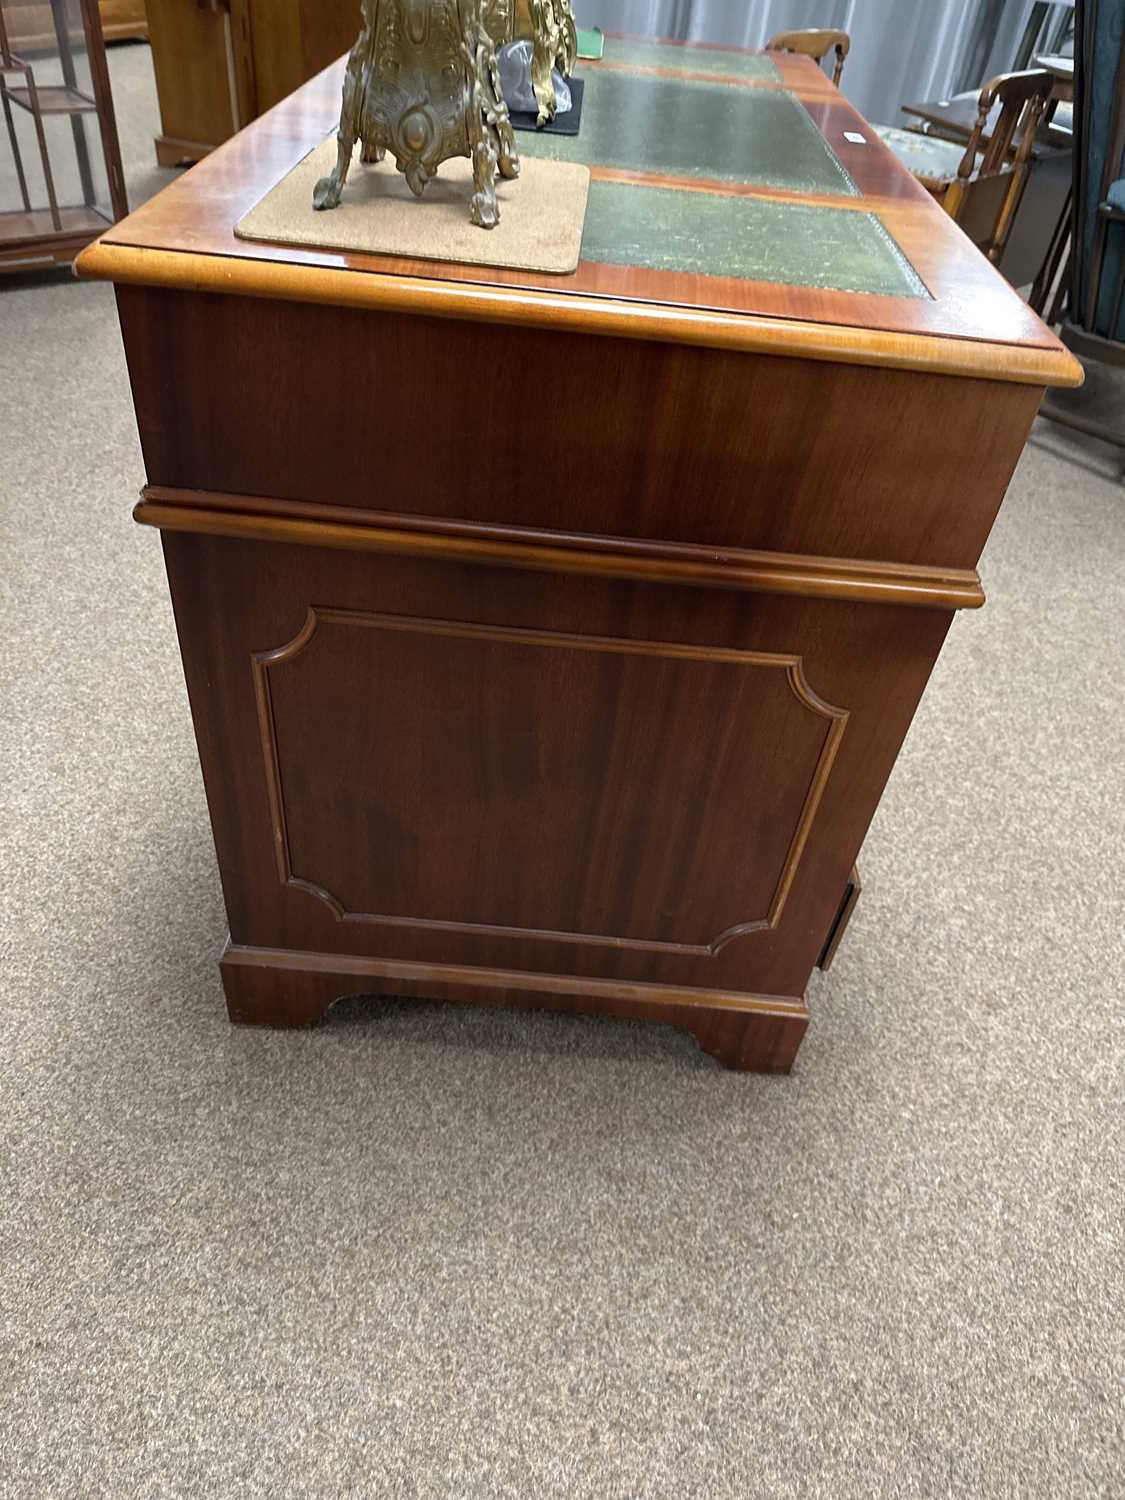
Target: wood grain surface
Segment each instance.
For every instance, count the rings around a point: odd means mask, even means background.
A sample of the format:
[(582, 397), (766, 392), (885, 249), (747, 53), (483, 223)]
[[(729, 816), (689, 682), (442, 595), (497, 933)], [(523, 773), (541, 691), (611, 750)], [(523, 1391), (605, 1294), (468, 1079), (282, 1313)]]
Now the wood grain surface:
[[(294, 303), (123, 286), (118, 290), (148, 478), (161, 486), (588, 535), (933, 567), (974, 569), (1040, 400), (1035, 387), (998, 383), (981, 402), (975, 384), (945, 376), (719, 350)], [(467, 447), (473, 412), (428, 423), (424, 443), (414, 438), (419, 413), (429, 410), (435, 389), (472, 370), (480, 403), (503, 416), (514, 438)], [(528, 372), (552, 368), (550, 413), (544, 412), (542, 387)], [(528, 484), (529, 452), (554, 481), (545, 487)], [(164, 371), (206, 370), (206, 379), (167, 379)]]

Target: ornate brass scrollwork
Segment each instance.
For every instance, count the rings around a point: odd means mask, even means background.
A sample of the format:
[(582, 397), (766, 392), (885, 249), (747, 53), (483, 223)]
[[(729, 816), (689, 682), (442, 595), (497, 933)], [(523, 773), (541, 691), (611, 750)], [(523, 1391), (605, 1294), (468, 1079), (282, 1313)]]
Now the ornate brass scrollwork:
[(577, 31), (569, 0), (528, 0), (533, 34), (532, 83), (538, 106), (537, 125), (541, 126), (554, 117), (556, 110), (556, 94), (552, 73), (556, 66), (565, 78), (573, 71), (577, 50)]
[(361, 0), (362, 29), (347, 62), (339, 129), (337, 163), (332, 173), (315, 184), (313, 207), (327, 210), (339, 204), (356, 143), (362, 142), (362, 161), (378, 162), (389, 149), (414, 194), (420, 196), (442, 161), (458, 156), (472, 159), (474, 188), (469, 211), (473, 224), (490, 229), (500, 220), (495, 193), (496, 172), (509, 179), (519, 175), (519, 161), (507, 107), (500, 92), (495, 47), (482, 21), (484, 0)]
[(570, 75), (575, 64), (577, 49), (577, 31), (570, 0), (485, 0), (483, 15), (485, 28), (497, 46), (522, 38), (532, 41), (532, 85), (538, 106), (537, 125), (542, 126), (556, 114), (556, 94), (551, 72), (556, 66), (564, 77)]

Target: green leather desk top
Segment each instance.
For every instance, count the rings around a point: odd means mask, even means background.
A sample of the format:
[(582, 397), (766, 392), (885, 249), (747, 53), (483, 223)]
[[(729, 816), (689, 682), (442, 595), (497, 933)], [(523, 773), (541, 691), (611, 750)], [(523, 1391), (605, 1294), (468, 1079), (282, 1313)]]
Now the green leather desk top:
[(786, 90), (603, 69), (596, 64), (582, 64), (575, 70), (586, 84), (579, 136), (520, 131), (516, 144), (524, 154), (673, 176), (694, 176), (808, 193), (857, 197), (857, 188), (799, 100)]
[(910, 297), (928, 297), (926, 288), (881, 222), (872, 214), (756, 197), (735, 197), (597, 180), (591, 184), (582, 244), (582, 257), (592, 261), (832, 290)]
[(781, 81), (779, 72), (771, 58), (766, 55), (697, 46), (689, 46), (663, 41), (606, 36), (602, 62), (637, 67), (672, 69), (736, 77), (761, 82), (777, 83)]
[[(668, 178), (694, 178), (855, 201), (860, 192), (800, 100), (780, 83), (780, 75), (770, 57), (608, 37), (603, 62), (577, 65), (585, 87), (580, 135), (521, 132), (516, 140), (521, 153)], [(585, 261), (822, 289), (926, 298), (927, 289), (876, 216), (827, 205), (682, 189), (657, 181), (647, 186), (595, 178), (591, 185), (582, 249)], [(716, 71), (720, 62), (731, 82), (641, 70), (677, 68), (684, 74)]]

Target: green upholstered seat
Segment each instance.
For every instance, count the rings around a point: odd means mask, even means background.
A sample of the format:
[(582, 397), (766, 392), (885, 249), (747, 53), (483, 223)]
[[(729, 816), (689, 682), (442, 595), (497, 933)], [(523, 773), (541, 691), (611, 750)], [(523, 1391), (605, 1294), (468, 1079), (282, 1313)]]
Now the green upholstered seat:
[(939, 182), (952, 181), (957, 175), (958, 169), (965, 154), (966, 146), (898, 127), (876, 125), (872, 128), (908, 170), (916, 176)]

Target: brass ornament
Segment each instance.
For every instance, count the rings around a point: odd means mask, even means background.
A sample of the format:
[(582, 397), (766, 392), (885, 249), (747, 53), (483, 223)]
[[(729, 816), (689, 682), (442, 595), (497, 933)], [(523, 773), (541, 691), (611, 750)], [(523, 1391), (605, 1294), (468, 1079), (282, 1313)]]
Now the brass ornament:
[(555, 116), (557, 103), (552, 71), (556, 66), (564, 77), (569, 77), (574, 67), (577, 51), (577, 31), (570, 0), (485, 0), (483, 19), (486, 30), (497, 46), (522, 38), (532, 41), (532, 85), (538, 105), (537, 126), (542, 126)]
[(575, 64), (577, 48), (577, 31), (569, 0), (529, 0), (533, 34), (532, 85), (538, 105), (537, 126), (541, 127), (555, 116), (557, 103), (552, 71), (557, 66), (563, 77), (569, 77)]
[(443, 160), (469, 156), (473, 167), (474, 192), (469, 206), (472, 223), (490, 229), (500, 220), (495, 193), (496, 172), (509, 179), (519, 175), (519, 158), (506, 104), (501, 96), (495, 48), (482, 20), (484, 0), (361, 0), (362, 29), (347, 62), (339, 129), (337, 163), (332, 173), (315, 184), (312, 203), (317, 210), (338, 206), (357, 140), (361, 142), (363, 162), (380, 162), (389, 149), (413, 193), (419, 197)]

